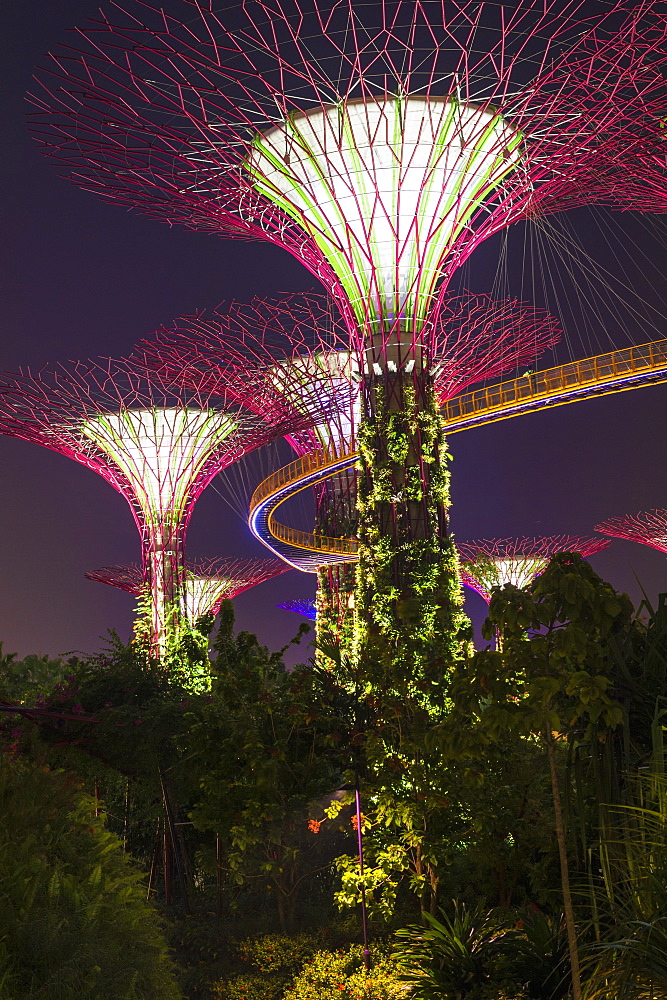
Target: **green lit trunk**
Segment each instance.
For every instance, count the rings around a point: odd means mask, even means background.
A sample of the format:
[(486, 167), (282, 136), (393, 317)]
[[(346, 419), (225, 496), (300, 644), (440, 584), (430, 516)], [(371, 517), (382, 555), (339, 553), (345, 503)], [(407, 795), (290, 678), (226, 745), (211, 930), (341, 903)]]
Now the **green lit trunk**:
[(413, 347), (407, 362), (398, 345), (385, 344), (369, 353), (364, 388), (364, 415), (359, 435), (361, 474), (358, 497), (360, 550), (356, 603), (357, 621), (356, 650), (367, 678), (404, 695), (419, 692), (429, 700), (429, 693), (441, 689), (441, 681), (459, 650), (466, 620), (461, 610), (462, 596), (456, 554), (447, 529), (448, 482), (444, 428), (428, 373), (422, 366), (420, 353)]
[[(316, 646), (325, 645), (333, 641), (338, 645), (345, 661), (352, 657), (354, 634), (354, 611), (356, 580), (356, 564), (352, 562), (320, 566), (317, 576), (316, 612)], [(357, 494), (356, 471), (351, 470), (329, 480), (325, 485), (317, 503), (316, 531), (328, 537), (352, 538), (357, 536), (358, 520), (356, 505)], [(329, 666), (331, 661), (319, 654)]]

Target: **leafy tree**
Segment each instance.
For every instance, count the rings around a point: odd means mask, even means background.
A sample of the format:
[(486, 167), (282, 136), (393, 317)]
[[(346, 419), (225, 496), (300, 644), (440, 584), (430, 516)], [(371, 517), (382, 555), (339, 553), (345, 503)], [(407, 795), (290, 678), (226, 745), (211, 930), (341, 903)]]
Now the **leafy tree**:
[(2, 642), (0, 644), (0, 699), (35, 705), (47, 696), (61, 683), (77, 662), (77, 657), (51, 659), (48, 655), (41, 656), (29, 655), (22, 660), (17, 660), (14, 653), (3, 654)]
[(613, 686), (611, 644), (632, 629), (632, 607), (627, 596), (616, 593), (579, 555), (563, 554), (553, 558), (544, 574), (522, 591), (510, 585), (494, 589), (484, 633), (490, 639), (500, 629), (504, 638), (502, 651), (479, 651), (455, 669), (451, 691), (456, 710), (452, 731), (460, 746), (472, 750), (501, 739), (508, 733), (541, 740), (545, 748), (552, 790), (554, 822), (561, 872), (561, 881), (571, 962), (574, 1000), (580, 1000), (581, 990), (575, 921), (571, 895), (567, 843), (557, 762), (557, 743), (573, 732), (586, 741), (615, 729), (623, 722), (622, 706), (608, 693)]
[(180, 996), (158, 918), (151, 905), (146, 902), (142, 875), (122, 851), (118, 838), (105, 829), (104, 817), (96, 814), (94, 800), (82, 794), (72, 779), (41, 767), (4, 757), (0, 762), (0, 995), (5, 1000), (155, 1000), (177, 1000)]
[(211, 699), (198, 702), (187, 715), (187, 731), (179, 741), (183, 755), (189, 756), (201, 790), (190, 812), (197, 829), (217, 833), (224, 847), (224, 866), (230, 880), (238, 885), (262, 887), (274, 901), (283, 933), (295, 930), (298, 906), (307, 885), (312, 888), (317, 875), (328, 872), (334, 852), (328, 837), (315, 837), (308, 825), (311, 801), (329, 801), (343, 780), (340, 755), (341, 731), (337, 688), (329, 674), (305, 667), (286, 671), (281, 652), (271, 653), (246, 631), (234, 636), (231, 603), (224, 607), (214, 647)]

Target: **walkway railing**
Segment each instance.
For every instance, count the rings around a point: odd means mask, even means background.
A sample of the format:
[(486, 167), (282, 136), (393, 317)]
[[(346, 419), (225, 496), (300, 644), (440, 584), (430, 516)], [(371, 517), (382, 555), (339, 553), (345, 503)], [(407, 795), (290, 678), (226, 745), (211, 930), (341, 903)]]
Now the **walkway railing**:
[[(531, 374), (485, 388), (477, 389), (449, 400), (442, 409), (448, 433), (471, 426), (467, 419), (473, 417), (481, 418), (476, 422), (485, 422), (485, 418), (513, 416), (520, 412), (539, 408), (540, 401), (549, 406), (560, 397), (566, 402), (589, 390), (601, 395), (608, 384), (610, 391), (622, 391), (624, 381), (629, 389), (638, 376), (664, 373), (667, 380), (667, 339), (656, 342), (611, 352)], [(465, 426), (455, 426), (463, 421)]]
[[(570, 363), (460, 395), (448, 401), (442, 408), (446, 432), (450, 434), (478, 425), (561, 403), (667, 380), (667, 338), (656, 342), (620, 350)], [(257, 487), (250, 502), (250, 518), (262, 503), (267, 507), (266, 527), (273, 538), (296, 549), (319, 553), (333, 561), (336, 556), (348, 557), (341, 562), (358, 558), (358, 540), (353, 538), (336, 538), (289, 527), (275, 520), (274, 511), (285, 500), (304, 489), (354, 466), (359, 456), (352, 443), (344, 442), (302, 456), (272, 474)]]
[(358, 556), (359, 541), (355, 538), (349, 538), (333, 537), (304, 531), (287, 526), (277, 521), (271, 516), (269, 520), (269, 529), (273, 537), (277, 540), (303, 550), (320, 552), (332, 555), (350, 556), (349, 562), (355, 560)]

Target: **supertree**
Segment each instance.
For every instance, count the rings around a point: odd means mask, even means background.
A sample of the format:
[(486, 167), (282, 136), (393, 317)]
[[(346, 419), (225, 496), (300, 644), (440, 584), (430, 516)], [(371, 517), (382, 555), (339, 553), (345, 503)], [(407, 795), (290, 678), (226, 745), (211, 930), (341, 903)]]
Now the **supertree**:
[[(361, 415), (361, 378), (357, 355), (349, 349), (349, 336), (340, 314), (322, 294), (308, 293), (230, 305), (226, 310), (184, 318), (139, 344), (136, 351), (151, 365), (175, 378), (199, 380), (205, 372), (215, 373), (230, 357), (230, 339), (237, 343), (253, 365), (267, 365), (266, 351), (272, 359), (277, 345), (289, 344), (294, 350), (289, 360), (272, 370), (276, 388), (296, 410), (307, 409), (314, 390), (327, 398), (328, 420), (288, 435), (288, 439), (299, 456), (320, 449), (339, 454), (356, 448)], [(446, 296), (439, 311), (433, 336), (431, 377), (437, 406), (484, 379), (497, 378), (521, 364), (532, 363), (559, 340), (558, 322), (544, 311), (516, 300), (495, 301), (485, 295), (466, 293)], [(325, 564), (318, 569), (318, 630), (343, 636), (350, 632), (354, 606), (355, 576), (353, 563)], [(316, 531), (331, 537), (357, 535), (357, 472), (350, 470), (328, 479), (316, 492)], [(307, 354), (299, 354), (299, 344), (309, 349)]]
[(660, 151), (667, 108), (664, 80), (666, 22), (654, 1), (611, 0), (590, 10), (579, 0), (522, 0), (511, 6), (474, 0), (383, 0), (378, 4), (247, 1), (242, 8), (243, 25), (230, 31), (209, 7), (183, 0), (184, 22), (142, 3), (119, 15), (119, 23), (92, 22), (76, 44), (53, 57), (37, 105), (36, 133), (46, 150), (64, 162), (78, 184), (166, 219), (243, 237), (268, 239), (297, 256), (322, 281), (338, 305), (362, 378), (362, 421), (358, 435), (363, 476), (359, 487), (359, 639), (370, 663), (395, 663), (395, 679), (441, 675), (444, 661), (456, 653), (462, 620), (455, 552), (447, 535), (445, 445), (431, 378), (434, 329), (449, 278), (482, 240), (516, 221), (600, 200), (614, 201), (619, 181), (637, 159)]
[(603, 550), (610, 544), (608, 540), (576, 536), (557, 535), (545, 537), (531, 537), (482, 540), (457, 544), (461, 565), (461, 574), (464, 585), (477, 592), (489, 604), (492, 589), (510, 584), (523, 589), (545, 570), (550, 560), (556, 553), (565, 552), (578, 553), (584, 558)]
[[(320, 410), (295, 413), (262, 373), (244, 372), (235, 365), (217, 372), (215, 380), (204, 376), (197, 387), (191, 379), (186, 389), (156, 372), (148, 374), (129, 360), (106, 360), (62, 366), (51, 371), (0, 374), (0, 432), (40, 444), (75, 460), (98, 473), (128, 501), (141, 538), (142, 568), (150, 601), (150, 630), (153, 652), (162, 655), (175, 635), (186, 600), (184, 593), (186, 530), (197, 498), (216, 474), (254, 449), (285, 434), (287, 430), (322, 418)], [(247, 396), (251, 394), (257, 415), (247, 407)]]
[[(224, 599), (232, 599), (245, 591), (287, 571), (289, 567), (285, 563), (275, 559), (218, 558), (214, 559), (189, 561), (183, 572), (180, 595), (182, 602), (181, 614), (184, 621), (192, 628), (202, 616), (217, 614)], [(149, 582), (142, 566), (138, 564), (123, 564), (103, 567), (85, 574), (87, 579), (116, 587), (142, 600), (149, 596)], [(137, 631), (142, 632), (144, 623), (140, 616)]]
[(595, 526), (595, 530), (609, 536), (640, 543), (654, 548), (667, 554), (667, 510), (661, 509), (654, 509), (633, 515), (624, 515), (608, 519)]
[(297, 599), (277, 604), (276, 607), (282, 609), (298, 614), (310, 620), (315, 621), (317, 616), (317, 612), (315, 602), (311, 599)]

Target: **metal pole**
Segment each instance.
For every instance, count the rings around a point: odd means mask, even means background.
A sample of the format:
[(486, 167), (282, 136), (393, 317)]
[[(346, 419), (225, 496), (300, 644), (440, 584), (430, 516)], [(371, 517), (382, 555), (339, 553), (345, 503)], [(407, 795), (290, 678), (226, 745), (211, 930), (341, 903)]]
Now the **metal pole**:
[(357, 827), (357, 834), (359, 857), (359, 869), (360, 877), (362, 922), (364, 951), (364, 964), (366, 972), (370, 972), (370, 951), (368, 945), (368, 932), (364, 877), (363, 843), (362, 822), (359, 781), (359, 775), (355, 772), (355, 796)]

